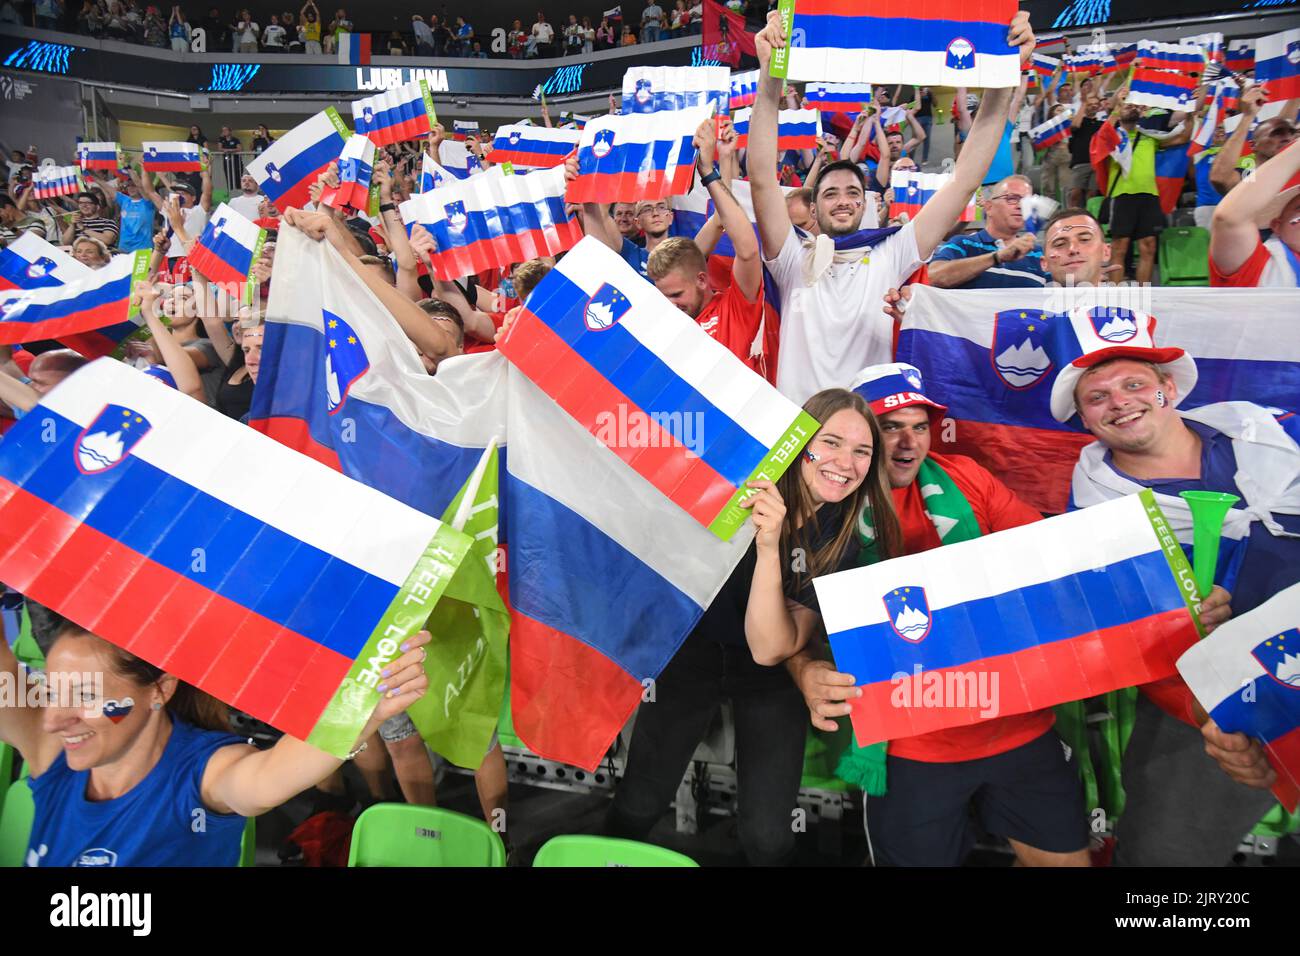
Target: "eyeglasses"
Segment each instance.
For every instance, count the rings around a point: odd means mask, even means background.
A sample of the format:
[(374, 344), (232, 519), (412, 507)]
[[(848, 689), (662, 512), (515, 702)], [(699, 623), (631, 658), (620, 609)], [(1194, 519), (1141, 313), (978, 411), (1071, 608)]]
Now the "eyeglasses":
[(661, 215), (666, 215), (671, 212), (670, 207), (666, 204), (660, 203), (652, 206), (648, 205), (640, 208), (635, 215), (639, 216), (648, 214)]
[(998, 196), (989, 198), (988, 202), (1004, 201), (1009, 205), (1019, 205), (1028, 197), (1015, 194), (1005, 193)]

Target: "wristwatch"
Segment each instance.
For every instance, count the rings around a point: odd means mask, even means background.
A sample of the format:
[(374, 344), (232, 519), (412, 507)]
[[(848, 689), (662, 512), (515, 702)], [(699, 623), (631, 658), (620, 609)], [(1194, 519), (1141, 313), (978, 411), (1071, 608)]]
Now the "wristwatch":
[(722, 179), (718, 165), (715, 163), (712, 171), (700, 178), (699, 182), (701, 186), (707, 187), (711, 184)]
[(390, 203), (381, 203), (379, 207), (380, 212), (397, 211), (398, 207), (396, 203)]

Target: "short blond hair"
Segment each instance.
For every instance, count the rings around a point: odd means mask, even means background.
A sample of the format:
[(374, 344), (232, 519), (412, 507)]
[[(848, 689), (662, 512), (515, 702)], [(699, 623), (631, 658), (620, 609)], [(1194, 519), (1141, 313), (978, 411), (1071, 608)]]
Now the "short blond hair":
[(513, 281), (517, 295), (520, 301), (525, 300), (553, 267), (551, 263), (539, 258), (526, 261), (515, 267)]
[(683, 237), (670, 237), (659, 243), (650, 254), (647, 266), (647, 273), (652, 280), (662, 279), (671, 272), (679, 269), (693, 276), (707, 271), (707, 262), (703, 253), (693, 240)]

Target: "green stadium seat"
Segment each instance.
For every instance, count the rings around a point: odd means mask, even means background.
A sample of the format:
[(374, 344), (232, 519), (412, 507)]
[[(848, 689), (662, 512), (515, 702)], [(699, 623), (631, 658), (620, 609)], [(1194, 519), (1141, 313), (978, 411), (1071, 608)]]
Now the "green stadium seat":
[(1158, 249), (1158, 261), (1160, 284), (1164, 286), (1209, 286), (1209, 252), (1210, 234), (1208, 230), (1193, 226), (1180, 226), (1166, 229), (1160, 234)]
[(18, 660), (30, 668), (44, 669), (45, 665), (44, 656), (32, 633), (30, 618), (25, 607), (22, 612), (20, 633), (13, 646), (13, 651)]
[(654, 845), (623, 839), (584, 835), (565, 835), (552, 838), (540, 848), (533, 862), (534, 867), (554, 868), (561, 867), (698, 867), (697, 863), (685, 855)]
[(358, 817), (352, 833), (348, 867), (505, 867), (505, 848), (500, 836), (481, 820), (440, 808), (393, 803), (381, 803), (370, 807)]
[(2, 807), (6, 793), (13, 780), (13, 763), (15, 751), (10, 745), (0, 742), (0, 807)]
[(25, 779), (16, 782), (9, 787), (5, 795), (0, 813), (0, 867), (19, 867), (23, 865), (34, 818), (34, 803), (29, 784)]
[(1300, 831), (1300, 811), (1294, 814), (1288, 813), (1282, 805), (1278, 804), (1253, 828), (1252, 835), (1277, 838)]
[[(1099, 216), (1102, 204), (1105, 197), (1101, 196), (1094, 196), (1087, 199), (1085, 206), (1088, 212), (1095, 218)], [(1109, 237), (1109, 228), (1108, 224), (1103, 224), (1102, 227), (1105, 234)]]

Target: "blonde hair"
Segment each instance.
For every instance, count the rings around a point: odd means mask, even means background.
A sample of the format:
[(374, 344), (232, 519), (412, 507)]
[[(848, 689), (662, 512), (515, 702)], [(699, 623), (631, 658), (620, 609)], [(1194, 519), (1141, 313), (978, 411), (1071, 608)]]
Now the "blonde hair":
[(528, 298), (530, 294), (552, 268), (552, 264), (542, 259), (531, 259), (515, 267), (513, 281), (518, 298), (522, 301)]
[(660, 280), (674, 270), (681, 269), (693, 277), (702, 272), (707, 272), (707, 260), (703, 253), (693, 240), (683, 237), (670, 237), (659, 243), (649, 256), (647, 267), (647, 273), (652, 280)]

